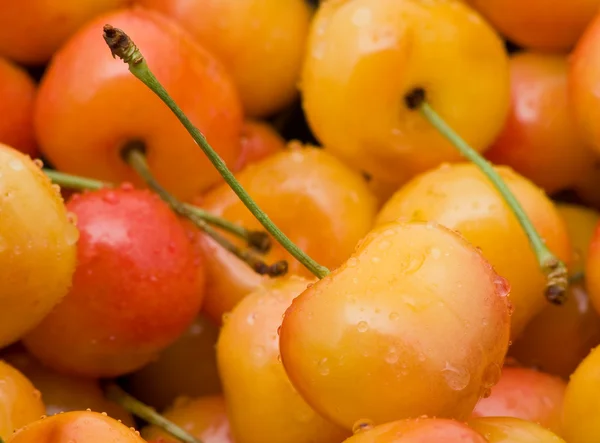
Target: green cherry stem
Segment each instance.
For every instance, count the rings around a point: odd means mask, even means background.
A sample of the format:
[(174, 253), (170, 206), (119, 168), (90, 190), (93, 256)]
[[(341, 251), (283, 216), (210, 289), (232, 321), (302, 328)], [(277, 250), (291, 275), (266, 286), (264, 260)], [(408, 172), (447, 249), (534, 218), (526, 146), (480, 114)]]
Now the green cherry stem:
[(418, 110), (425, 119), (465, 157), (476, 165), (488, 178), (496, 188), (513, 212), (527, 236), (531, 246), (536, 256), (540, 267), (547, 278), (546, 297), (549, 301), (555, 304), (563, 304), (566, 299), (566, 293), (568, 285), (568, 273), (565, 264), (552, 253), (541, 238), (522, 206), (497, 172), (492, 164), (466, 143), (444, 120), (431, 106), (426, 99), (425, 91), (418, 87), (405, 97), (406, 105), (411, 109)]
[(203, 231), (222, 247), (243, 261), (256, 272), (261, 275), (267, 275), (274, 277), (284, 275), (287, 271), (288, 267), (286, 261), (278, 261), (272, 265), (268, 265), (249, 250), (243, 250), (239, 248), (208, 225), (204, 220), (174, 197), (164, 188), (155, 179), (148, 166), (145, 155), (138, 145), (132, 144), (127, 147), (122, 151), (122, 155), (125, 161), (134, 169), (147, 185), (152, 190), (171, 207), (174, 212), (184, 218), (186, 218)]
[(202, 443), (202, 441), (195, 438), (186, 431), (160, 414), (154, 409), (136, 399), (127, 393), (117, 385), (111, 382), (102, 383), (104, 392), (107, 398), (121, 405), (124, 409), (147, 422), (151, 424), (159, 427), (174, 437), (183, 442), (188, 443)]
[[(186, 203), (182, 203), (186, 210), (194, 216), (203, 220), (207, 223), (231, 233), (246, 241), (249, 246), (258, 252), (267, 252), (270, 248), (270, 240), (265, 232), (249, 230), (200, 208)], [(54, 183), (68, 189), (85, 190), (96, 190), (114, 187), (112, 183), (105, 182), (85, 177), (77, 176), (50, 169), (44, 168), (43, 171)]]
[(215, 152), (199, 129), (195, 127), (153, 74), (139, 49), (124, 31), (107, 24), (104, 28), (104, 38), (114, 57), (118, 57), (126, 63), (130, 72), (156, 94), (173, 112), (230, 187), (254, 216), (275, 239), (295, 258), (317, 277), (322, 278), (329, 274), (329, 270), (315, 261), (305, 253), (286, 236), (272, 221), (265, 212), (261, 209), (237, 180), (220, 156)]

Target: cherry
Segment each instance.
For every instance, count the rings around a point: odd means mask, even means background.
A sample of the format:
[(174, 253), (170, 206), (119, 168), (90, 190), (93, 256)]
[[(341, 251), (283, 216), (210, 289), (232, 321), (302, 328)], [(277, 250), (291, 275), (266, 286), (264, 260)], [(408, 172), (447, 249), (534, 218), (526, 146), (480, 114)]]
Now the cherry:
[(0, 298), (2, 302), (0, 312), (0, 348), (15, 342), (41, 322), (68, 292), (75, 269), (76, 245), (79, 233), (66, 209), (58, 187), (54, 186), (31, 158), (8, 146), (0, 144), (0, 279)]
[(108, 377), (122, 375), (140, 368), (154, 359), (186, 330), (197, 315), (203, 300), (204, 270), (201, 257), (191, 243), (186, 229), (169, 207), (153, 193), (124, 186), (118, 189), (105, 189), (73, 196), (67, 204), (68, 209), (77, 216), (77, 224), (81, 234), (77, 247), (78, 265), (69, 294), (23, 341), (28, 350), (43, 363), (61, 372), (92, 377)]
[(341, 266), (300, 294), (286, 311), (280, 331), (280, 351), (284, 367), (294, 386), (313, 408), (327, 418), (349, 430), (359, 420), (368, 419), (378, 425), (395, 419), (417, 417), (424, 414), (444, 418), (466, 419), (480, 398), (497, 382), (508, 345), (510, 323), (507, 281), (497, 274), (479, 251), (455, 232), (435, 223), (409, 223), (394, 222), (380, 225), (364, 238), (352, 256)]
[(341, 429), (319, 415), (310, 407), (290, 383), (281, 361), (277, 328), (281, 326), (282, 316), (293, 300), (314, 281), (294, 276), (277, 279), (259, 287), (238, 303), (230, 313), (226, 314), (217, 345), (218, 364), (224, 387), (224, 394), (235, 443), (260, 443), (268, 441), (294, 443), (318, 441), (324, 443), (338, 443), (350, 433)]
[(537, 423), (559, 434), (561, 429), (563, 399), (566, 387), (566, 382), (559, 378), (530, 368), (504, 366), (499, 382), (492, 388), (490, 397), (481, 399), (475, 408), (472, 417), (515, 417)]
[(106, 443), (144, 443), (138, 432), (111, 418), (103, 414), (89, 411), (73, 411), (41, 419), (19, 429), (7, 439), (6, 443)]

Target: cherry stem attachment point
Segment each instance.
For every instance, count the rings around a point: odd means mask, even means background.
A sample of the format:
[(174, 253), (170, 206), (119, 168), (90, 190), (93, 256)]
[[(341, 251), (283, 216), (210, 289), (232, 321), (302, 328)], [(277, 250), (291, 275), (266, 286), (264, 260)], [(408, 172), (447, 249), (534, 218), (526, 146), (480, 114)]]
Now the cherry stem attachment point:
[(122, 151), (123, 159), (131, 166), (144, 181), (148, 187), (170, 206), (175, 213), (189, 220), (196, 226), (210, 237), (222, 247), (230, 252), (250, 266), (256, 272), (261, 275), (266, 275), (273, 277), (284, 275), (288, 270), (287, 262), (283, 261), (276, 262), (272, 265), (268, 265), (251, 251), (241, 249), (224, 237), (210, 226), (194, 211), (190, 211), (188, 207), (174, 197), (155, 179), (148, 166), (145, 155), (141, 149), (142, 147), (135, 144), (131, 144)]
[(195, 127), (171, 97), (151, 71), (141, 52), (124, 31), (107, 24), (104, 28), (104, 38), (114, 57), (118, 57), (126, 63), (130, 72), (143, 83), (163, 101), (176, 116), (226, 182), (254, 216), (275, 239), (280, 244), (295, 258), (317, 277), (322, 278), (329, 274), (330, 270), (321, 265), (311, 258), (289, 239), (272, 221), (268, 216), (257, 204), (238, 181), (222, 159), (214, 150), (199, 129)]
[(525, 233), (536, 256), (540, 267), (547, 279), (545, 295), (548, 301), (554, 304), (563, 304), (566, 300), (568, 284), (568, 271), (564, 263), (560, 260), (549, 250), (521, 205), (490, 162), (489, 162), (476, 151), (449, 126), (445, 121), (431, 106), (427, 101), (425, 90), (421, 88), (416, 88), (405, 96), (405, 103), (411, 109), (418, 110), (425, 119), (461, 153), (465, 157), (477, 166), (487, 177), (497, 189), (516, 217)]
[[(218, 227), (239, 237), (247, 242), (248, 246), (261, 253), (265, 253), (270, 250), (271, 242), (266, 232), (262, 231), (252, 231), (218, 216), (198, 207), (185, 203), (183, 203), (187, 210), (196, 214), (196, 216), (202, 219), (209, 224)], [(96, 190), (115, 187), (112, 183), (105, 182), (85, 177), (77, 176), (50, 169), (44, 168), (43, 171), (55, 184), (68, 189), (85, 190)]]
[(113, 382), (106, 382), (101, 384), (107, 398), (117, 403), (129, 412), (151, 424), (159, 427), (174, 437), (183, 442), (188, 443), (202, 443), (202, 441), (192, 436), (186, 431), (160, 414), (154, 409), (131, 396)]

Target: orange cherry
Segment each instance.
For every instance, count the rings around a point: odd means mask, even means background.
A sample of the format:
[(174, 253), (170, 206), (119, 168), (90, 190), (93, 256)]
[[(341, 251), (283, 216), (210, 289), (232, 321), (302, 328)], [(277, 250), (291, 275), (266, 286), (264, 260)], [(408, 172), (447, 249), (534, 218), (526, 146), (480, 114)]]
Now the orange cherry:
[[(229, 420), (227, 416), (225, 401), (222, 396), (209, 396), (194, 398), (180, 397), (166, 410), (161, 413), (167, 419), (186, 430), (190, 434), (204, 443), (233, 443), (230, 430)], [(142, 435), (146, 440), (163, 443), (180, 443), (180, 441), (156, 426), (149, 426), (141, 431)]]
[(2, 410), (2, 418), (0, 422), (0, 438), (5, 439), (11, 435), (14, 430), (26, 425), (37, 420), (45, 414), (45, 406), (43, 402), (41, 393), (24, 374), (15, 367), (3, 360), (0, 360), (0, 406)]
[[(600, 155), (600, 128), (596, 123), (600, 117), (600, 98), (596, 93), (600, 87), (600, 60), (595, 56), (600, 50), (600, 13), (598, 13), (578, 41), (570, 57), (569, 82), (569, 97), (579, 131), (582, 138), (596, 153)], [(593, 1), (596, 10), (600, 2)], [(595, 175), (597, 176), (597, 162)], [(548, 10), (553, 8), (544, 8)]]
[[(528, 322), (546, 306), (544, 295), (546, 280), (524, 231), (515, 216), (491, 182), (473, 163), (457, 163), (439, 167), (416, 177), (398, 190), (380, 211), (376, 223), (381, 224), (400, 218), (424, 221), (435, 221), (462, 234), (471, 244), (482, 249), (484, 255), (499, 273), (509, 281), (511, 286), (510, 299), (514, 309), (511, 321), (511, 335), (513, 339), (518, 337)], [(526, 178), (505, 167), (496, 167), (497, 171), (520, 203), (533, 224), (552, 252), (568, 263), (572, 252), (566, 227), (552, 201), (537, 187)]]
[(322, 1), (312, 23), (301, 81), (303, 106), (311, 129), (326, 149), (377, 179), (399, 185), (408, 179), (445, 161), (460, 161), (461, 155), (420, 114), (407, 107), (406, 97), (417, 88), (424, 88), (430, 105), (477, 151), (482, 152), (489, 147), (501, 130), (509, 108), (509, 81), (508, 58), (504, 45), (493, 28), (468, 6), (458, 1), (383, 0)]
[(504, 366), (499, 382), (492, 388), (490, 397), (481, 399), (475, 408), (472, 417), (513, 417), (531, 421), (537, 423), (559, 434), (561, 429), (561, 419), (563, 402), (566, 386), (566, 382), (559, 378), (533, 369), (518, 367)]
[(0, 143), (0, 283), (0, 298), (2, 305), (0, 312), (0, 349), (16, 342), (40, 323), (63, 299), (69, 290), (75, 270), (79, 232), (68, 213), (58, 187), (54, 185), (31, 158), (15, 149)]
[(126, 31), (141, 50), (159, 80), (196, 126), (200, 128), (225, 162), (234, 164), (241, 150), (240, 133), (243, 121), (241, 105), (233, 83), (225, 69), (216, 58), (200, 46), (176, 24), (158, 13), (140, 8), (133, 8), (101, 16), (88, 23), (57, 52), (42, 79), (36, 102), (34, 120), (36, 132), (43, 154), (61, 171), (119, 183), (126, 181), (142, 186), (142, 181), (122, 159), (121, 151), (129, 143), (136, 141), (144, 143), (149, 166), (158, 181), (176, 196), (185, 200), (221, 181), (221, 177), (178, 120), (158, 97), (129, 72), (126, 65), (113, 59), (101, 33), (104, 24), (109, 23)]
[[(237, 174), (237, 178), (257, 203), (293, 242), (322, 265), (332, 268), (339, 266), (353, 251), (357, 243), (371, 228), (376, 212), (377, 203), (361, 174), (350, 169), (326, 151), (293, 143), (286, 150), (251, 165)], [(216, 322), (249, 292), (268, 279), (257, 274), (244, 263), (204, 235), (200, 235), (200, 242), (207, 260), (207, 296), (204, 307), (205, 312)], [(201, 205), (209, 211), (251, 229), (264, 229), (228, 185), (221, 185), (201, 197)], [(288, 260), (290, 274), (312, 276), (305, 268), (277, 243), (273, 239), (273, 246), (264, 259), (269, 264), (283, 259)]]
[(37, 149), (33, 127), (33, 105), (37, 87), (34, 81), (25, 70), (0, 56), (0, 116), (0, 142), (11, 146), (32, 157), (37, 157)]
[(574, 46), (581, 35), (600, 7), (600, 0), (554, 0), (550, 3), (545, 0), (529, 0), (525, 1), (513, 0), (466, 0), (466, 2), (478, 10), (501, 33), (516, 44), (530, 49), (548, 52), (566, 52)]
[(257, 120), (246, 120), (242, 128), (242, 146), (241, 153), (234, 169), (238, 171), (242, 170), (247, 165), (261, 160), (284, 149), (286, 145), (285, 139), (277, 132), (273, 126), (265, 122)]
[(131, 0), (63, 0), (51, 3), (44, 0), (27, 0), (26, 2), (4, 1), (0, 2), (0, 56), (4, 56), (25, 64), (36, 65), (44, 65), (66, 40), (87, 22), (98, 15), (111, 10), (127, 6)]
[(301, 293), (286, 311), (280, 331), (280, 351), (284, 367), (292, 383), (311, 406), (325, 417), (350, 430), (360, 420), (369, 420), (379, 425), (392, 420), (427, 415), (444, 418), (467, 419), (478, 400), (497, 382), (508, 345), (510, 326), (508, 282), (498, 275), (477, 249), (455, 232), (435, 223), (409, 223), (394, 222), (380, 225), (364, 238), (352, 256), (342, 265)]
[(587, 258), (585, 264), (585, 285), (587, 289), (591, 303), (597, 313), (600, 313), (600, 231), (600, 221), (595, 227), (589, 246)]
[(178, 0), (133, 0), (138, 4), (154, 9), (175, 19), (184, 27), (204, 46), (222, 60), (232, 74), (240, 94), (246, 114), (253, 117), (261, 117), (268, 116), (290, 104), (298, 94), (297, 86), (311, 15), (311, 9), (305, 0), (207, 0), (198, 1)]
[(128, 377), (127, 384), (129, 392), (142, 401), (158, 409), (162, 409), (172, 404), (176, 398), (182, 396), (194, 397), (213, 394), (221, 392), (221, 384), (217, 367), (215, 347), (220, 330), (206, 316), (202, 315), (197, 317), (187, 330), (176, 342), (160, 353), (159, 357)]
[(137, 431), (103, 414), (89, 411), (73, 411), (41, 419), (19, 429), (7, 439), (6, 443), (127, 443), (145, 443)]
[(45, 407), (45, 414), (50, 415), (71, 411), (82, 411), (87, 409), (106, 414), (111, 417), (120, 420), (128, 426), (134, 426), (134, 420), (130, 413), (117, 404), (106, 398), (97, 380), (70, 376), (58, 373), (42, 365), (23, 349), (10, 350), (2, 356), (4, 360), (23, 373), (41, 393)]
[(493, 145), (486, 153), (486, 157), (494, 163), (509, 166), (535, 183), (549, 193), (573, 187), (586, 172), (589, 165), (594, 159), (593, 153), (580, 139), (578, 129), (575, 123), (568, 100), (567, 80), (568, 64), (566, 55), (555, 55), (530, 52), (520, 52), (510, 58), (511, 88), (511, 109), (503, 131)]
[[(529, 323), (521, 335), (509, 349), (509, 354), (517, 359), (522, 365), (534, 365), (546, 372), (568, 378), (591, 349), (600, 343), (600, 317), (591, 305), (584, 282), (579, 281), (569, 285), (566, 303), (562, 306), (548, 305)], [(565, 222), (574, 248), (574, 259), (568, 270), (573, 277), (583, 271), (587, 258), (588, 248), (597, 224), (600, 220), (600, 213), (585, 207), (561, 203), (556, 206)]]
[(218, 364), (224, 387), (224, 393), (235, 443), (252, 443), (275, 442), (300, 443), (317, 441), (321, 443), (338, 443), (350, 434), (318, 415), (295, 390), (290, 382), (279, 357), (278, 329), (281, 325), (282, 316), (293, 300), (313, 281), (294, 276), (280, 278), (260, 287), (240, 301), (226, 317), (217, 346)]
[(374, 427), (366, 426), (366, 430), (361, 430), (360, 423), (354, 436), (347, 439), (343, 443), (435, 443), (439, 442), (450, 443), (488, 443), (486, 439), (480, 434), (463, 423), (453, 420), (434, 418), (417, 418), (390, 422)]

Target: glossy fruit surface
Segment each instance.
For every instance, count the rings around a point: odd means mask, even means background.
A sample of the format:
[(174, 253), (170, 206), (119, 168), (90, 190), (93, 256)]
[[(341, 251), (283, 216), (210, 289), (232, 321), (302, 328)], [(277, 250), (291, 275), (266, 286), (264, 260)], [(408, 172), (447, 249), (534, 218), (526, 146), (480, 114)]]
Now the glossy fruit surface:
[(35, 158), (37, 150), (33, 127), (33, 105), (37, 87), (34, 81), (27, 72), (20, 67), (6, 59), (0, 57), (0, 116), (0, 142), (13, 147)]
[(597, 419), (597, 412), (600, 407), (600, 398), (596, 395), (600, 387), (600, 347), (596, 347), (586, 357), (571, 376), (567, 388), (563, 405), (563, 436), (568, 443), (590, 443), (600, 439), (600, 423)]
[(199, 311), (203, 298), (202, 260), (193, 246), (181, 221), (159, 197), (149, 191), (124, 186), (118, 189), (106, 189), (74, 196), (67, 204), (68, 209), (77, 216), (77, 224), (81, 234), (78, 244), (78, 264), (70, 293), (23, 341), (28, 350), (43, 363), (61, 372), (90, 377), (108, 377), (122, 375), (140, 368), (157, 357), (160, 352), (175, 341), (189, 326)]
[(516, 44), (545, 52), (566, 52), (574, 46), (588, 24), (594, 17), (600, 6), (600, 0), (555, 0), (551, 2), (544, 0), (530, 0), (523, 2), (516, 0), (465, 0), (483, 14), (497, 30)]
[(285, 311), (296, 297), (314, 281), (292, 276), (278, 279), (259, 288), (244, 298), (227, 316), (220, 335), (217, 347), (218, 362), (235, 443), (287, 442), (294, 443), (318, 441), (324, 443), (338, 443), (350, 434), (325, 420), (312, 409), (291, 385), (280, 359), (278, 332)]
[[(600, 343), (600, 317), (591, 304), (583, 281), (577, 281), (569, 285), (566, 303), (562, 306), (548, 305), (529, 323), (522, 334), (509, 349), (509, 354), (517, 359), (522, 365), (533, 365), (544, 371), (567, 379), (590, 350)], [(595, 229), (600, 220), (600, 215), (597, 211), (581, 206), (561, 203), (556, 206), (565, 223), (574, 249), (573, 260), (569, 268), (570, 275), (575, 277), (583, 271), (587, 258), (588, 249)]]
[(119, 405), (106, 399), (97, 380), (70, 376), (58, 373), (42, 365), (23, 349), (14, 351), (10, 350), (2, 355), (3, 359), (24, 374), (41, 394), (45, 407), (45, 415), (54, 415), (62, 412), (91, 410), (95, 412), (104, 413), (113, 418), (118, 419), (128, 426), (134, 426), (133, 417)]
[(195, 397), (213, 394), (221, 393), (221, 384), (217, 367), (215, 348), (219, 330), (206, 316), (202, 315), (197, 317), (184, 334), (178, 338), (176, 342), (160, 353), (158, 358), (131, 375), (128, 379), (129, 392), (137, 398), (160, 410), (172, 404), (176, 398), (182, 396)]
[[(166, 410), (161, 414), (166, 418), (186, 430), (196, 438), (205, 443), (233, 443), (231, 436), (229, 421), (227, 416), (225, 402), (222, 396), (208, 396), (204, 397), (190, 398), (180, 397)], [(142, 430), (142, 434), (145, 439), (165, 443), (179, 443), (179, 441), (155, 426), (151, 426)]]
[(569, 102), (567, 82), (568, 62), (566, 55), (545, 54), (532, 52), (522, 52), (513, 55), (510, 60), (511, 86), (511, 109), (503, 130), (492, 146), (486, 153), (486, 157), (495, 164), (509, 166), (544, 189), (548, 194), (574, 186), (586, 172), (589, 164), (593, 159), (593, 152), (581, 141)]
[[(520, 224), (497, 190), (475, 165), (467, 162), (439, 167), (416, 177), (404, 186), (384, 205), (377, 218), (377, 223), (384, 223), (402, 217), (420, 221), (433, 220), (462, 234), (467, 240), (480, 249), (498, 273), (509, 281), (511, 287), (510, 300), (514, 308), (511, 320), (511, 334), (513, 339), (519, 336), (526, 324), (547, 305), (544, 295), (546, 279), (539, 266), (536, 257)], [(571, 256), (571, 248), (565, 224), (552, 202), (543, 192), (524, 177), (505, 167), (496, 167), (497, 171), (513, 193), (552, 252), (569, 263)]]
[(125, 180), (141, 186), (141, 181), (119, 154), (128, 142), (140, 141), (145, 144), (149, 166), (159, 182), (181, 199), (187, 199), (221, 181), (221, 177), (178, 120), (158, 97), (129, 72), (125, 64), (114, 60), (102, 37), (102, 27), (107, 23), (125, 30), (140, 49), (155, 75), (194, 124), (199, 127), (226, 163), (233, 164), (240, 152), (240, 132), (242, 124), (242, 111), (235, 87), (226, 70), (214, 56), (201, 47), (177, 25), (158, 13), (137, 8), (132, 8), (101, 16), (86, 24), (55, 55), (43, 77), (36, 102), (34, 121), (41, 151), (61, 171), (119, 183)]
[(563, 439), (549, 430), (538, 424), (533, 422), (511, 417), (483, 417), (469, 420), (468, 425), (483, 435), (489, 443), (566, 443)]
[(102, 13), (118, 8), (127, 6), (131, 0), (87, 0), (83, 2), (78, 0), (63, 0), (51, 3), (44, 0), (29, 0), (25, 2), (4, 1), (0, 2), (0, 55), (10, 58), (22, 63), (34, 65), (44, 65), (65, 41), (89, 20)]
[(138, 4), (160, 11), (176, 20), (223, 62), (232, 74), (244, 105), (245, 113), (250, 116), (268, 116), (290, 104), (298, 94), (297, 85), (311, 14), (311, 9), (305, 0), (209, 0), (198, 1), (176, 0), (134, 0)]
[(0, 282), (0, 348), (15, 342), (38, 324), (63, 298), (69, 290), (76, 263), (76, 245), (79, 234), (68, 215), (59, 191), (29, 157), (5, 145), (0, 144)]
[(2, 419), (0, 422), (0, 438), (5, 439), (11, 435), (14, 430), (26, 425), (39, 419), (45, 412), (45, 406), (40, 392), (24, 374), (16, 368), (3, 360), (0, 360), (0, 406), (2, 410)]
[(566, 382), (557, 377), (527, 368), (504, 366), (499, 382), (492, 388), (490, 397), (481, 399), (474, 409), (472, 417), (515, 417), (537, 423), (555, 432), (560, 434), (562, 408)]
[(303, 105), (311, 129), (326, 148), (355, 167), (379, 179), (399, 183), (444, 161), (460, 160), (461, 156), (419, 113), (408, 109), (404, 97), (418, 87), (425, 88), (428, 101), (441, 116), (478, 151), (483, 152), (500, 132), (509, 108), (509, 81), (508, 58), (501, 40), (493, 29), (473, 10), (461, 2), (442, 0), (425, 2), (418, 0), (353, 0), (349, 1), (329, 1), (321, 4), (312, 23), (301, 82)]
[[(353, 251), (357, 243), (369, 230), (372, 226), (376, 211), (376, 201), (362, 176), (349, 168), (324, 150), (292, 144), (285, 151), (253, 164), (237, 175), (239, 181), (257, 203), (289, 238), (314, 259), (323, 265), (332, 268), (339, 266)], [(229, 311), (241, 298), (268, 278), (259, 276), (244, 263), (217, 245), (211, 240), (202, 235), (201, 242), (206, 256), (211, 258), (206, 261), (208, 276), (207, 297), (204, 309), (215, 321), (220, 322), (222, 314)], [(250, 229), (265, 230), (229, 187), (223, 184), (202, 197), (201, 204), (205, 209)], [(271, 251), (265, 255), (265, 262), (272, 263), (284, 259), (288, 260), (289, 274), (313, 276), (273, 239)]]
[(87, 411), (75, 411), (60, 414), (38, 420), (17, 430), (5, 443), (74, 443), (144, 443), (138, 432), (107, 416), (99, 413)]
[(436, 442), (455, 443), (487, 443), (486, 439), (481, 435), (461, 422), (446, 419), (424, 418), (418, 418), (391, 422), (358, 432), (353, 436), (344, 441), (344, 443), (432, 443)]
[(482, 255), (469, 243), (454, 232), (436, 223), (383, 223), (365, 237), (353, 255), (341, 266), (297, 297), (285, 314), (280, 333), (280, 350), (284, 366), (293, 384), (313, 408), (334, 422), (351, 430), (356, 420), (369, 419), (378, 425), (395, 419), (425, 416), (466, 419), (477, 402), (498, 380), (508, 344), (510, 323), (507, 281), (497, 275)]
[(596, 123), (600, 115), (600, 98), (595, 92), (600, 86), (600, 61), (594, 56), (600, 49), (600, 14), (598, 14), (588, 26), (570, 55), (569, 74), (569, 95), (571, 104), (582, 140), (600, 154), (600, 129)]

